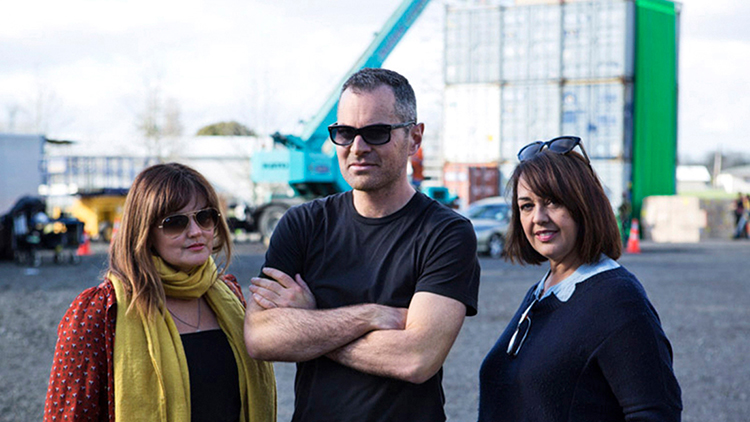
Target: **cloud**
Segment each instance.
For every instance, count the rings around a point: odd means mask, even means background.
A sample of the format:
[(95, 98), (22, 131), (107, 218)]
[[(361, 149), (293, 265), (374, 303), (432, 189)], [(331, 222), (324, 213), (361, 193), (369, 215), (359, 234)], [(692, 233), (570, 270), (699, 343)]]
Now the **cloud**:
[[(212, 28), (220, 25), (221, 20), (212, 11), (221, 10), (212, 3), (196, 0), (161, 0), (156, 2), (148, 0), (109, 0), (105, 1), (85, 0), (70, 0), (63, 2), (44, 0), (28, 0), (23, 2), (15, 2), (4, 5), (3, 12), (7, 19), (0, 29), (0, 36), (7, 38), (25, 39), (41, 35), (60, 34), (66, 32), (80, 32), (101, 34), (132, 33), (135, 28), (150, 28), (171, 24), (194, 25), (197, 17), (201, 19), (199, 28)], [(234, 7), (243, 4), (239, 1)], [(223, 3), (218, 0), (217, 5)]]
[(750, 120), (746, 117), (750, 114), (750, 81), (747, 77), (746, 69), (750, 68), (750, 42), (709, 40), (694, 40), (683, 45), (681, 56), (680, 89), (680, 109), (679, 132), (681, 152), (696, 157), (719, 148), (738, 151), (749, 151)]
[[(29, 0), (5, 3), (0, 31), (0, 130), (8, 120), (8, 110), (15, 104), (26, 105), (42, 87), (56, 93), (68, 123), (52, 130), (51, 136), (66, 135), (90, 138), (123, 138), (136, 136), (133, 121), (145, 103), (147, 84), (158, 84), (164, 98), (174, 98), (180, 106), (187, 134), (216, 121), (234, 119), (266, 132), (299, 130), (299, 120), (309, 119), (316, 112), (400, 1), (352, 2), (341, 0), (218, 0), (210, 2), (195, 0), (71, 0), (63, 2)], [(679, 152), (700, 154), (718, 144), (748, 151), (746, 134), (750, 132), (750, 85), (745, 74), (750, 65), (750, 26), (744, 22), (750, 14), (750, 2), (742, 0), (683, 0), (681, 27)], [(417, 90), (421, 116), (436, 116), (427, 133), (439, 131), (442, 72), (442, 17), (444, 2), (433, 1), (385, 64), (407, 76)]]
[(750, 41), (750, 29), (747, 24), (747, 20), (750, 15), (750, 2), (742, 0), (682, 0), (681, 16), (683, 35), (689, 38), (705, 40), (728, 41), (735, 41), (739, 40)]

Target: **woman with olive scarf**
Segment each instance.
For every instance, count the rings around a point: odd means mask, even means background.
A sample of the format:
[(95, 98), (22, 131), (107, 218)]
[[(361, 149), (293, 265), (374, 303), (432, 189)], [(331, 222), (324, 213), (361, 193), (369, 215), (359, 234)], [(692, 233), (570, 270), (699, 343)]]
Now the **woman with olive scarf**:
[(127, 197), (120, 228), (110, 248), (110, 264), (104, 282), (81, 293), (73, 302), (60, 323), (44, 413), (45, 421), (74, 420), (114, 421), (220, 421), (263, 422), (276, 420), (275, 380), (271, 363), (251, 359), (246, 352), (243, 339), (244, 299), (237, 281), (217, 268), (212, 255), (223, 251), (225, 269), (232, 257), (228, 226), (220, 215), (218, 198), (214, 190), (202, 175), (187, 166), (171, 163), (148, 167), (137, 176)]

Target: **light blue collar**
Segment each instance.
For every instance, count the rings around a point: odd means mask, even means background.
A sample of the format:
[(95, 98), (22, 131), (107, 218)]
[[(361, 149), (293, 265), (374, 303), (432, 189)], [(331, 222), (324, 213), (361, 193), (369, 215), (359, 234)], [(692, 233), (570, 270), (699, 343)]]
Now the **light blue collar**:
[(575, 291), (577, 284), (582, 282), (599, 273), (620, 267), (618, 263), (602, 253), (598, 262), (591, 264), (585, 264), (578, 267), (575, 272), (557, 284), (551, 287), (542, 295), (545, 281), (551, 272), (548, 271), (538, 284), (534, 292), (535, 296), (541, 300), (553, 293), (562, 302), (567, 302)]

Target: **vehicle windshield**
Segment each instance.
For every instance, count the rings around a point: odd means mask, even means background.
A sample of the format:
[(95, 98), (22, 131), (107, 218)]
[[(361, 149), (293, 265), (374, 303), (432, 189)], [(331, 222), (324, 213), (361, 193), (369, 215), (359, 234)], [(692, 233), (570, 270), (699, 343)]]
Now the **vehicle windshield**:
[(471, 208), (468, 211), (468, 217), (472, 219), (499, 219), (498, 214), (505, 216), (508, 214), (509, 209), (509, 205), (505, 204), (492, 204), (490, 205), (482, 205)]

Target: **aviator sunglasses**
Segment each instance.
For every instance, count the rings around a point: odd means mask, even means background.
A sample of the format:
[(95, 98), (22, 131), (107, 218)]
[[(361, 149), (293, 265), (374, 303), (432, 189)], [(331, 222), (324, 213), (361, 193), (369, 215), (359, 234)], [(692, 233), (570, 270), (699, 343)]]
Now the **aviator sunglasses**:
[(525, 146), (519, 151), (517, 156), (520, 162), (527, 161), (537, 154), (543, 151), (545, 147), (551, 152), (563, 155), (569, 153), (577, 146), (579, 146), (588, 164), (591, 166), (590, 160), (583, 146), (581, 138), (574, 136), (561, 136), (545, 142), (541, 141), (536, 141)]
[(525, 311), (522, 314), (517, 325), (516, 329), (509, 342), (506, 352), (509, 356), (514, 357), (519, 353), (520, 349), (529, 333), (531, 324), (531, 311), (533, 306), (538, 302), (538, 298), (535, 298)]
[(391, 139), (391, 131), (395, 129), (408, 127), (417, 123), (413, 121), (393, 125), (385, 124), (378, 124), (370, 125), (360, 128), (355, 128), (351, 126), (334, 124), (328, 126), (330, 138), (333, 143), (340, 146), (347, 146), (352, 144), (357, 135), (360, 135), (367, 144), (372, 145), (382, 145), (388, 143)]
[(220, 213), (215, 208), (207, 208), (184, 214), (176, 214), (168, 216), (162, 220), (161, 224), (157, 226), (167, 237), (176, 237), (180, 235), (186, 230), (189, 225), (191, 216), (201, 229), (207, 231), (213, 230), (219, 221)]

